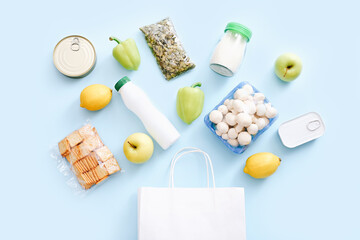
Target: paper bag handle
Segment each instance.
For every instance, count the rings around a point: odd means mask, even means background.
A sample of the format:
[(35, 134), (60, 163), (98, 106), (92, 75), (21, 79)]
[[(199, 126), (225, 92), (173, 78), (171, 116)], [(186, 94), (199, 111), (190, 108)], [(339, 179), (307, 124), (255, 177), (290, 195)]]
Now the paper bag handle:
[(210, 167), (212, 178), (213, 186), (215, 189), (215, 181), (213, 167), (211, 160), (208, 154), (205, 152), (197, 148), (191, 147), (186, 147), (182, 149), (175, 154), (171, 162), (171, 167), (169, 179), (169, 187), (175, 188), (174, 187), (174, 171), (176, 162), (183, 156), (190, 153), (202, 153), (204, 157), (206, 163), (207, 171), (207, 182), (208, 188), (210, 187), (209, 180), (209, 170), (208, 166), (210, 165)]

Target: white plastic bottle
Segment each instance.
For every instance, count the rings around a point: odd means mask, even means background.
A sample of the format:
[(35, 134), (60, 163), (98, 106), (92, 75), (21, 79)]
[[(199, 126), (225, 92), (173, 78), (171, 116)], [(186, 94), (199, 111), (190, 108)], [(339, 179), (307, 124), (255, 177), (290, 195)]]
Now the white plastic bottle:
[(130, 110), (138, 116), (144, 125), (146, 129), (149, 133), (155, 140), (164, 150), (171, 146), (180, 136), (179, 132), (175, 128), (165, 115), (164, 115), (153, 105), (148, 97), (143, 90), (138, 87), (131, 82), (129, 78), (125, 76), (121, 79), (115, 84), (115, 88), (121, 95), (125, 105)]

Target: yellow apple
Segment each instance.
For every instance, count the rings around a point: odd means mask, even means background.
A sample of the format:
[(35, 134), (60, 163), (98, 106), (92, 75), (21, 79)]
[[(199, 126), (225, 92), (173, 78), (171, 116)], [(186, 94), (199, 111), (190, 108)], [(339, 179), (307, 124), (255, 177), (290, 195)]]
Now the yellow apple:
[(131, 135), (125, 140), (123, 147), (123, 150), (126, 157), (129, 161), (134, 163), (139, 164), (143, 163), (150, 159), (153, 153), (154, 147), (154, 145), (152, 139), (146, 134), (142, 133), (135, 133)]
[(295, 80), (300, 74), (302, 70), (302, 62), (299, 56), (296, 55), (292, 53), (285, 53), (278, 57), (275, 63), (275, 74), (282, 80), (286, 82), (289, 82)]

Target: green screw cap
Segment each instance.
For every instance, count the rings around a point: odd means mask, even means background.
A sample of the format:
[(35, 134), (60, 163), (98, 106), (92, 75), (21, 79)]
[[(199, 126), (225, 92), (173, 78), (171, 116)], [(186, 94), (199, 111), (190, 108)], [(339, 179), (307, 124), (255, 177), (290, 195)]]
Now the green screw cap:
[(114, 88), (117, 90), (115, 91), (119, 91), (120, 88), (128, 82), (132, 81), (126, 76), (122, 78), (115, 84)]
[(239, 33), (246, 38), (248, 42), (250, 41), (252, 34), (251, 30), (245, 26), (241, 24), (235, 22), (232, 22), (228, 23), (225, 29), (225, 32), (229, 30)]

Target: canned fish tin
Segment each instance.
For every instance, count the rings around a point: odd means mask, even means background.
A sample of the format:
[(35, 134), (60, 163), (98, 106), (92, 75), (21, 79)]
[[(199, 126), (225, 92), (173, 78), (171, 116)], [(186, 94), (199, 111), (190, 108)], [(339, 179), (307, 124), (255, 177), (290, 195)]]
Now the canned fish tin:
[(278, 130), (278, 133), (282, 142), (285, 146), (289, 148), (293, 148), (320, 137), (324, 134), (325, 130), (325, 126), (319, 114), (315, 112), (308, 113), (288, 121), (281, 124)]
[(93, 69), (95, 65), (96, 59), (96, 55), (95, 48), (89, 40), (84, 37), (77, 35), (72, 35), (64, 38), (58, 42), (54, 49), (53, 55), (53, 59), (55, 67), (63, 74), (69, 77), (77, 78), (79, 77), (83, 77), (90, 73)]

